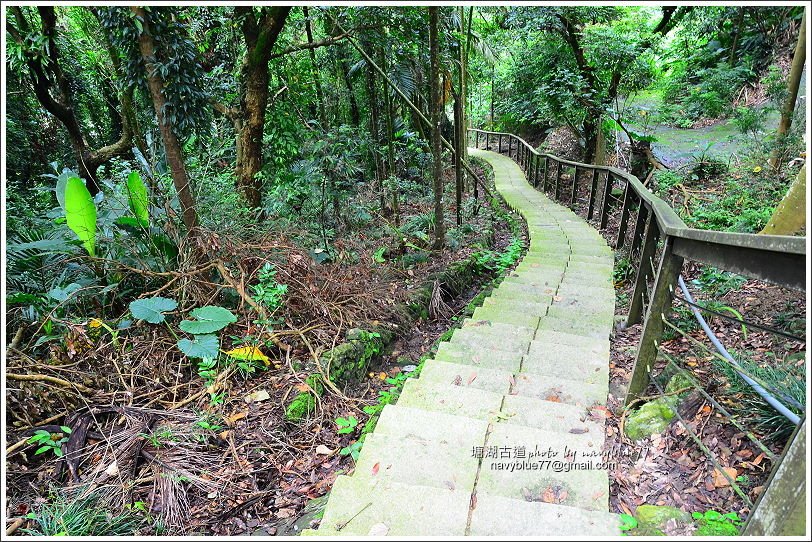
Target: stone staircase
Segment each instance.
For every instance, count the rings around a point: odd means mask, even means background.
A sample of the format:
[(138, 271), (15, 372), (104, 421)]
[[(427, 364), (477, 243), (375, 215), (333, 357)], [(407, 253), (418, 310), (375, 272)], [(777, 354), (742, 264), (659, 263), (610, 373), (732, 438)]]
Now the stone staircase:
[(302, 534), (344, 536), (384, 535), (401, 536), (560, 536), (619, 535), (620, 516), (608, 512), (609, 483), (607, 471), (598, 468), (605, 433), (602, 418), (590, 415), (591, 409), (606, 402), (609, 378), (609, 337), (614, 315), (613, 256), (600, 234), (571, 211), (556, 204), (528, 184), (521, 170), (510, 158), (488, 151), (469, 149), (470, 154), (484, 158), (493, 166), (496, 187), (508, 204), (526, 219), (531, 239), (528, 252), (519, 265), (446, 343), (441, 344), (434, 360), (427, 360), (419, 378), (407, 381), (397, 404), (385, 406), (374, 433), (368, 435), (352, 476), (340, 476), (333, 487), (319, 529)]

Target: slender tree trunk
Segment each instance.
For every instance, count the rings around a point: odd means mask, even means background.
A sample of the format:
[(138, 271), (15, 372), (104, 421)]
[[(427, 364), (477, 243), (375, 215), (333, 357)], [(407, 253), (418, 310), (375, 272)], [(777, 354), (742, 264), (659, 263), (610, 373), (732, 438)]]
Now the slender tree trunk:
[(379, 193), (379, 201), (382, 214), (386, 215), (386, 202), (384, 186), (384, 175), (383, 166), (379, 151), (380, 138), (379, 131), (379, 111), (375, 70), (370, 64), (367, 68), (366, 76), (367, 94), (369, 103), (370, 119), (370, 132), (372, 143), (371, 152), (374, 160), (376, 183)]
[(235, 171), (237, 179), (237, 187), (244, 195), (249, 206), (253, 208), (261, 207), (262, 183), (257, 177), (263, 165), (263, 150), (262, 141), (269, 94), (269, 63), (271, 52), (284, 25), (291, 6), (276, 6), (263, 8), (259, 21), (255, 16), (253, 8), (248, 6), (237, 6), (234, 12), (241, 17), (242, 30), (246, 45), (246, 55), (242, 69), (243, 89), (239, 116), (241, 122), (237, 140), (237, 157)]
[(439, 7), (429, 7), (429, 33), (430, 67), (431, 105), (430, 103), (432, 128), (431, 138), (432, 142), (433, 166), (434, 205), (435, 219), (435, 236), (433, 248), (437, 250), (443, 250), (445, 233), (443, 214), (442, 144), (441, 140), (442, 98), (439, 52)]
[(182, 148), (173, 130), (171, 123), (163, 114), (166, 104), (166, 100), (163, 92), (164, 84), (155, 65), (154, 42), (150, 33), (146, 11), (140, 7), (130, 7), (133, 14), (142, 20), (143, 28), (139, 35), (139, 47), (146, 71), (148, 84), (160, 130), (168, 163), (181, 206), (183, 221), (189, 233), (193, 233), (198, 224), (195, 201), (191, 190), (189, 181), (182, 155)]
[[(386, 113), (386, 134), (388, 170), (387, 178), (391, 192), (392, 210), (396, 226), (400, 225), (399, 210), (398, 179), (395, 165), (394, 144), (394, 111), (391, 92), (388, 88), (384, 88), (384, 97)], [(386, 56), (383, 52), (382, 58), (384, 69), (386, 65)]]
[(606, 165), (606, 139), (602, 127), (602, 123), (599, 118), (598, 124), (594, 162), (595, 165)]
[(600, 130), (597, 122), (593, 116), (584, 121), (583, 126), (583, 134), (585, 142), (584, 153), (584, 163), (590, 164), (594, 163), (597, 148), (599, 133)]
[(351, 76), (350, 76), (346, 58), (343, 55), (343, 47), (340, 53), (341, 57), (339, 61), (339, 65), (344, 83), (348, 90), (347, 95), (350, 107), (350, 121), (353, 126), (360, 126), (360, 114), (354, 87)]
[[(309, 53), (311, 61), (312, 71), (312, 76), (314, 81), (317, 98), (317, 105), (319, 117), (322, 124), (322, 128), (325, 130), (329, 129), (324, 99), (324, 95), (319, 70), (316, 64), (316, 54), (314, 48), (310, 48)], [(312, 25), (309, 16), (309, 11), (307, 6), (302, 6), (303, 15), (305, 19), (305, 26), (307, 41), (308, 44), (312, 44), (313, 40)]]
[(768, 163), (776, 170), (779, 166), (785, 140), (791, 126), (794, 111), (800, 84), (801, 77), (806, 58), (806, 29), (807, 9), (804, 7), (804, 13), (800, 24), (799, 35), (794, 54), (788, 81), (788, 89), (789, 93), (781, 111), (781, 117), (776, 134), (776, 146), (773, 150)]
[(740, 6), (739, 8), (737, 21), (734, 33), (733, 43), (730, 50), (727, 63), (732, 67), (736, 60), (736, 56), (739, 38), (741, 33), (744, 18), (745, 10), (745, 6)]

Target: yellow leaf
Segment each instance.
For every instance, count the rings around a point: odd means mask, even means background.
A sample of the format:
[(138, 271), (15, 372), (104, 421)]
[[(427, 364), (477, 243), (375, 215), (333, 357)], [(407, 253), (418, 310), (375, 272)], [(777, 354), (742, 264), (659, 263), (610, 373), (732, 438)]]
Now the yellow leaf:
[(388, 376), (387, 373), (383, 372), (380, 372), (378, 375), (378, 379), (381, 380), (385, 380), (387, 377)]
[(261, 360), (267, 366), (271, 365), (268, 357), (260, 351), (259, 347), (251, 346), (246, 346), (233, 349), (226, 352), (225, 353), (232, 358), (243, 361), (250, 361)]
[(102, 326), (104, 322), (96, 318), (92, 318), (94, 319), (91, 319), (88, 325), (91, 328), (97, 328)]
[(761, 166), (756, 166), (753, 170), (753, 172), (757, 173), (763, 170)]

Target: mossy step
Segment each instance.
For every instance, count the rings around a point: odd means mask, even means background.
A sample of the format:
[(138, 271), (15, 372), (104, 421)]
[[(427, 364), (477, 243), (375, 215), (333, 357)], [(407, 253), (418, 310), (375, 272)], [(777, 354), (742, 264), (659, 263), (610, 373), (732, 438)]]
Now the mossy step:
[(421, 379), (408, 379), (398, 400), (398, 404), (407, 407), (483, 420), (491, 420), (499, 410), (502, 400), (502, 395), (489, 392), (478, 389), (450, 384), (444, 384)]
[(497, 306), (485, 307), (483, 306), (476, 309), (473, 314), (472, 320), (479, 321), (487, 321), (497, 323), (502, 323), (532, 328), (537, 328), (539, 321), (539, 315), (535, 315), (527, 313), (519, 312), (508, 306)]
[(484, 445), (488, 422), (482, 420), (405, 406), (399, 403), (387, 405), (383, 410), (376, 426), (373, 434), (391, 436), (394, 442), (399, 438), (414, 438), (429, 441), (446, 443), (457, 448), (469, 450), (476, 446)]
[[(542, 356), (527, 354), (522, 361), (521, 372), (525, 373), (542, 375), (550, 377), (557, 377), (580, 381), (585, 384), (601, 386), (608, 390), (609, 376), (608, 358), (604, 363), (596, 363), (593, 358), (586, 357), (582, 358), (553, 357), (552, 355)], [(549, 349), (554, 352), (563, 346), (557, 345)]]
[(588, 411), (584, 405), (576, 405), (533, 397), (509, 394), (504, 397), (501, 412), (500, 420), (515, 425), (521, 425), (552, 432), (578, 433), (589, 434), (591, 438), (603, 441), (604, 435), (604, 425), (588, 419)]
[(484, 300), (482, 307), (507, 308), (511, 310), (539, 316), (544, 316), (551, 305), (552, 297), (548, 301), (540, 302), (535, 302), (517, 298), (499, 298), (489, 297)]
[(480, 537), (501, 536), (517, 537), (521, 536), (544, 537), (618, 537), (625, 533), (619, 529), (623, 522), (619, 515), (603, 511), (585, 510), (569, 506), (507, 498), (478, 492), (476, 508), (472, 512), (468, 535)]
[(462, 332), (464, 333), (473, 332), (481, 333), (486, 336), (494, 336), (506, 339), (513, 339), (531, 341), (537, 329), (533, 326), (524, 326), (512, 324), (505, 324), (497, 322), (467, 318), (462, 322), (462, 327), (457, 330), (455, 334)]
[(457, 363), (453, 363), (434, 359), (425, 361), (419, 379), (446, 385), (457, 385), (481, 390), (496, 394), (504, 395), (508, 393), (513, 379), (513, 372), (503, 370), (480, 367)]
[(598, 317), (588, 317), (585, 315), (579, 319), (575, 320), (565, 316), (559, 317), (547, 315), (539, 323), (539, 330), (545, 330), (561, 332), (587, 337), (600, 338), (608, 338), (611, 330), (609, 326), (606, 325), (605, 320)]
[[(450, 342), (461, 347), (471, 353), (476, 353), (483, 350), (485, 354), (490, 355), (489, 351), (495, 350), (517, 354), (522, 354), (526, 352), (529, 341), (523, 338), (504, 336), (494, 333), (486, 333), (470, 327), (456, 330)], [(509, 368), (501, 365), (494, 365), (495, 368)], [(444, 359), (440, 354), (439, 348), (437, 357)]]
[(564, 332), (539, 329), (536, 334), (533, 342), (538, 343), (541, 347), (548, 348), (552, 345), (566, 345), (586, 347), (593, 349), (601, 349), (595, 351), (602, 351), (606, 352), (606, 360), (609, 356), (609, 338), (592, 338), (581, 335), (576, 335)]
[[(554, 497), (557, 503), (589, 510), (604, 510), (608, 509), (609, 485), (608, 472), (597, 469), (602, 457), (602, 439), (594, 439), (588, 434), (579, 435), (559, 432), (551, 432), (508, 423), (493, 424), (485, 448), (496, 446), (501, 450), (510, 450), (510, 458), (484, 456), (481, 465), (476, 491), (518, 500), (540, 501)], [(525, 451), (526, 458), (514, 457), (522, 446)], [(591, 460), (594, 469), (586, 468)]]
[(501, 285), (515, 285), (522, 286), (530, 290), (542, 288), (557, 288), (561, 282), (563, 277), (563, 273), (558, 273), (540, 272), (532, 270), (521, 270), (511, 274), (502, 281)]
[(587, 318), (594, 322), (601, 324), (605, 329), (611, 330), (614, 320), (614, 307), (604, 304), (597, 304), (584, 306), (572, 305), (558, 305), (554, 302), (548, 309), (547, 316), (559, 319), (570, 319), (575, 320), (583, 318)]
[[(508, 350), (499, 348), (500, 344), (496, 344), (492, 347), (484, 347), (480, 341), (463, 337), (456, 340), (452, 343), (441, 343), (434, 357), (435, 360), (467, 365), (474, 367), (482, 367), (513, 372), (519, 370), (522, 357), (527, 348)], [(465, 343), (468, 339), (471, 343)]]
[(549, 375), (521, 372), (514, 375), (514, 383), (511, 389), (511, 393), (519, 396), (536, 398), (553, 402), (560, 402), (583, 407), (588, 407), (595, 404), (605, 405), (607, 400), (607, 387), (602, 384), (590, 384), (578, 379), (568, 378), (562, 375)]
[(491, 297), (498, 298), (513, 298), (524, 299), (536, 302), (544, 302), (546, 298), (552, 298), (558, 292), (558, 286), (541, 287), (531, 290), (524, 285), (518, 284), (504, 283), (491, 294)]
[(418, 486), (453, 489), (457, 491), (473, 491), (478, 467), (478, 459), (470, 448), (463, 448), (441, 441), (412, 437), (398, 438), (395, 446), (391, 436), (374, 433), (366, 437), (360, 456), (352, 475), (356, 479), (365, 478), (372, 481), (377, 478), (393, 482)]
[(465, 534), (470, 502), (470, 493), (465, 491), (403, 484), (382, 479), (370, 479), (339, 476), (333, 486), (320, 527), (316, 534), (351, 536), (366, 536), (384, 528), (388, 536), (461, 536)]

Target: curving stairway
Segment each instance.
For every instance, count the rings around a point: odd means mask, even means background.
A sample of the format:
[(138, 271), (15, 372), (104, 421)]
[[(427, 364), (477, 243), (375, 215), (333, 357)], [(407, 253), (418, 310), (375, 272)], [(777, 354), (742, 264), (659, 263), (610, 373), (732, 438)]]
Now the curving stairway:
[(609, 484), (607, 472), (600, 464), (604, 432), (600, 406), (606, 403), (609, 378), (609, 338), (614, 316), (613, 254), (601, 235), (573, 212), (557, 204), (529, 185), (520, 167), (507, 156), (471, 148), (468, 153), (485, 159), (493, 166), (496, 187), (508, 204), (526, 219), (531, 241), (525, 257), (453, 336), (450, 341), (441, 344), (435, 359), (427, 361), (419, 378), (407, 381), (398, 402), (384, 409), (374, 432), (368, 435), (352, 476), (339, 476), (330, 494), (320, 527), (302, 534), (342, 536), (386, 535), (401, 536), (577, 536), (621, 534), (619, 516), (608, 512)]

